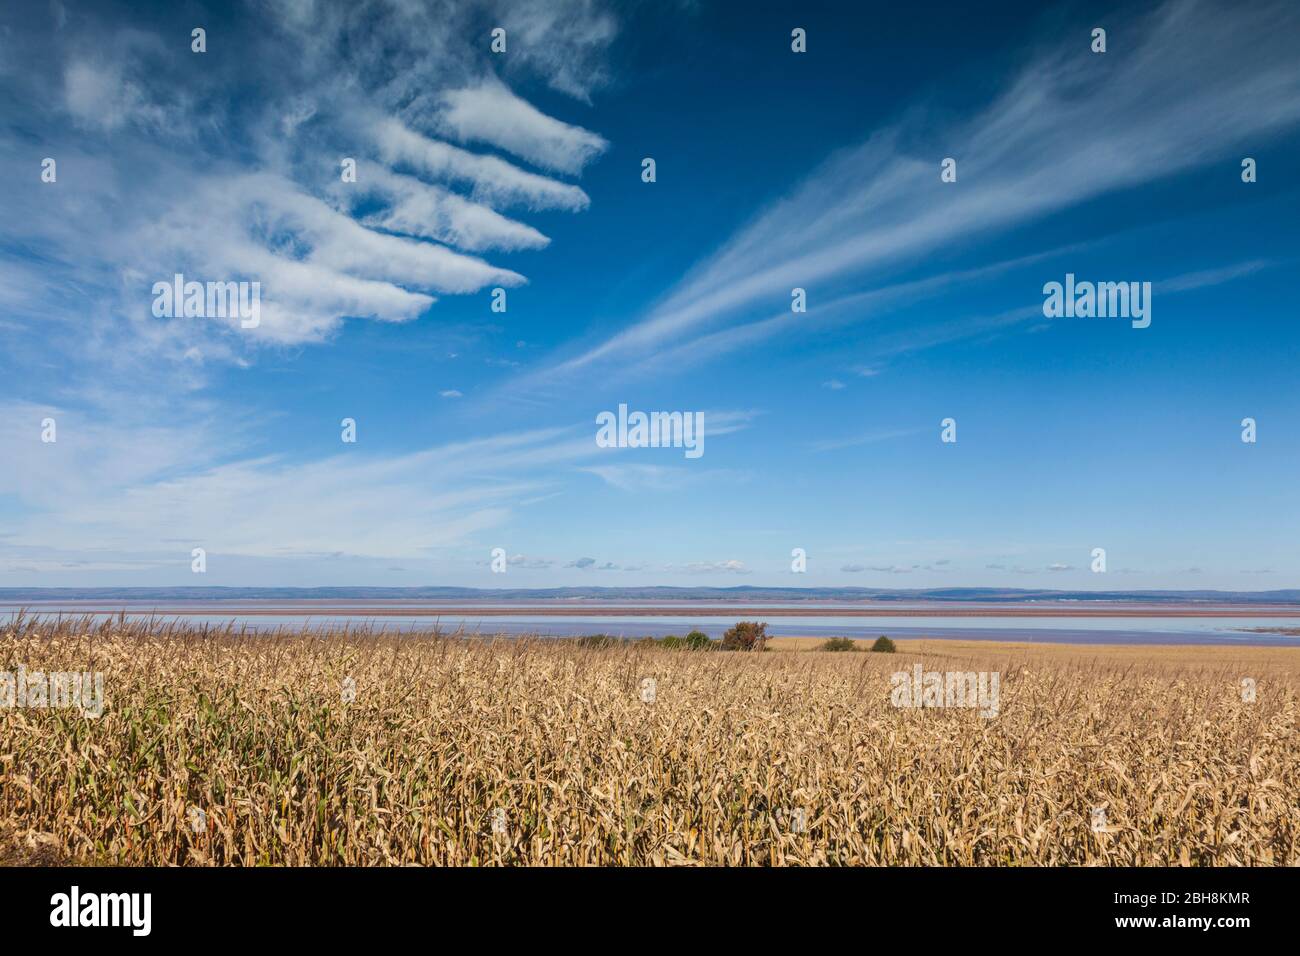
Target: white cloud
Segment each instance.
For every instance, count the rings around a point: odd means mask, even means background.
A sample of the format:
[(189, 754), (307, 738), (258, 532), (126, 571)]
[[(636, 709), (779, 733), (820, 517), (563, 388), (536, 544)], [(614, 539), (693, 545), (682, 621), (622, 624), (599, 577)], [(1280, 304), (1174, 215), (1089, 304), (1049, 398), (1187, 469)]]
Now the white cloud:
[[(319, 340), (336, 328), (344, 316), (399, 322), (416, 319), (437, 300), (427, 292), (470, 293), (489, 285), (515, 286), (524, 281), (522, 275), (439, 245), (372, 231), (278, 176), (264, 173), (215, 178), (165, 212), (160, 222), (142, 225), (129, 246), (140, 285), (135, 290), (136, 315), (148, 315), (153, 282), (170, 280), (175, 271), (199, 281), (240, 279), (261, 282), (261, 325), (243, 332), (249, 339), (290, 343)], [(183, 323), (222, 322), (235, 329), (241, 320), (234, 316), (226, 320), (177, 320)]]
[(394, 173), (381, 165), (362, 161), (359, 165), (358, 183), (354, 184), (337, 183), (334, 187), (334, 199), (354, 205), (377, 196), (385, 200), (385, 208), (366, 216), (364, 224), (371, 227), (437, 241), (471, 251), (533, 249), (546, 247), (550, 240), (533, 227), (506, 217), (486, 206), (469, 200), (442, 187), (424, 183), (413, 177)]
[(166, 120), (166, 113), (160, 106), (149, 101), (139, 85), (123, 77), (120, 70), (113, 64), (81, 60), (69, 63), (64, 76), (64, 103), (69, 112), (83, 125), (111, 131), (129, 122), (155, 127), (162, 127)]
[[(0, 128), (0, 156), (19, 155), (25, 118), (41, 123), (44, 153), (58, 158), (58, 189), (22, 176), (23, 187), (6, 196), (5, 247), (26, 253), (2, 266), (8, 276), (1, 299), (19, 305), (2, 322), (67, 327), (69, 335), (46, 338), (46, 349), (67, 349), (82, 367), (104, 358), (121, 365), (129, 356), (163, 366), (184, 361), (190, 381), (199, 383), (225, 362), (247, 365), (254, 346), (325, 342), (348, 317), (401, 323), (424, 315), (441, 295), (469, 294), (488, 286), (521, 285), (526, 277), (473, 254), (545, 248), (550, 240), (535, 227), (501, 214), (493, 205), (580, 211), (590, 203), (582, 189), (489, 155), (451, 145), (415, 131), (434, 128), (447, 91), (451, 118), (476, 142), (521, 136), (513, 146), (551, 168), (577, 172), (605, 147), (600, 135), (542, 114), (503, 85), (474, 85), (494, 63), (486, 47), (467, 38), (482, 7), (444, 0), (373, 0), (362, 18), (335, 4), (268, 2), (254, 4), (256, 15), (226, 23), (222, 39), (240, 50), (237, 58), (196, 57), (149, 19), (81, 11), (57, 39), (34, 24), (6, 37), (6, 85), (15, 121)], [(149, 314), (152, 284), (179, 272), (198, 280), (262, 282), (262, 323), (245, 331), (234, 321), (157, 321)], [(534, 36), (575, 67), (598, 69), (605, 40), (563, 27), (564, 13), (600, 11), (558, 0), (554, 11), (522, 11), (517, 40)], [(467, 115), (477, 88), (520, 129), (483, 127)], [(335, 156), (358, 159), (360, 181), (342, 184)], [(0, 159), (0, 175), (7, 179), (30, 161)], [(49, 295), (51, 287), (80, 292), (81, 302)], [(232, 95), (245, 84), (259, 88), (255, 101)]]
[[(225, 441), (216, 440), (215, 425), (196, 420), (161, 426), (123, 420), (104, 421), (69, 409), (14, 403), (0, 407), (0, 443), (9, 451), (9, 467), (0, 471), (0, 495), (14, 495), (28, 510), (0, 540), (0, 555), (29, 562), (51, 552), (94, 553), (129, 562), (202, 547), (212, 553), (267, 557), (333, 553), (386, 558), (426, 556), (430, 549), (463, 543), (474, 533), (503, 524), (518, 505), (558, 478), (549, 469), (570, 467), (597, 453), (593, 442), (571, 440), (566, 429), (543, 429), (455, 443), (399, 455), (366, 454), (360, 446), (320, 459), (292, 462), (277, 456), (241, 457), (230, 422), (220, 422)], [(58, 442), (42, 444), (40, 420), (48, 415), (58, 422)]]
[[(638, 363), (665, 345), (682, 354), (711, 354), (745, 345), (789, 327), (789, 312), (777, 309), (792, 288), (883, 272), (942, 245), (949, 248), (1115, 190), (1154, 180), (1224, 157), (1241, 142), (1254, 143), (1300, 120), (1300, 72), (1294, 69), (1293, 45), (1300, 15), (1292, 4), (1222, 7), (1196, 1), (1168, 3), (1126, 31), (1135, 41), (1122, 55), (1076, 56), (1067, 49), (1053, 49), (1034, 58), (1000, 97), (966, 123), (938, 132), (920, 116), (834, 155), (787, 196), (771, 204), (680, 283), (656, 309), (639, 322), (551, 371), (562, 376), (594, 363), (636, 355)], [(940, 182), (939, 152), (929, 153), (909, 145), (918, 140), (957, 144), (958, 183)], [(738, 312), (771, 309), (774, 317), (709, 334), (706, 329), (734, 321)]]
[(191, 91), (186, 85), (157, 81), (169, 75), (171, 68), (171, 50), (157, 35), (125, 27), (115, 31), (107, 49), (98, 35), (91, 43), (75, 41), (62, 63), (63, 106), (77, 125), (85, 129), (109, 133), (129, 126), (153, 134), (166, 134), (175, 141), (188, 139), (190, 131), (184, 120), (187, 112), (193, 108)]
[(207, 194), (206, 208), (210, 213), (223, 196), (230, 202), (228, 217), (236, 221), (253, 221), (266, 235), (287, 236), (303, 247), (303, 261), (343, 273), (451, 293), (474, 292), (490, 284), (518, 285), (524, 278), (513, 271), (494, 267), (478, 258), (451, 251), (442, 245), (378, 233), (339, 213), (320, 200), (296, 190), (292, 184), (274, 175), (256, 174), (217, 184)]
[(1154, 290), (1163, 293), (1183, 292), (1220, 284), (1253, 274), (1274, 265), (1271, 260), (1253, 260), (1223, 267), (1184, 274), (1161, 281), (1155, 285)]
[(503, 149), (544, 168), (570, 174), (578, 173), (609, 146), (607, 141), (599, 135), (545, 115), (492, 77), (478, 85), (444, 93), (440, 124), (462, 142), (484, 142)]
[(531, 557), (521, 554), (515, 554), (507, 557), (507, 564), (513, 567), (532, 570), (546, 569), (551, 567), (556, 563), (550, 559)]
[(591, 92), (609, 79), (603, 64), (604, 53), (618, 32), (618, 21), (595, 0), (496, 0), (497, 16), (511, 38), (510, 64), (519, 64), (542, 75), (552, 88), (581, 100), (589, 101)]
[[(690, 482), (700, 479), (705, 473), (686, 465), (674, 466), (647, 464), (593, 465), (582, 469), (598, 477), (613, 487), (626, 491), (664, 491), (678, 489)], [(708, 473), (716, 477), (716, 472)]]
[[(256, 428), (252, 419), (183, 416), (178, 409), (163, 419), (151, 405), (112, 417), (69, 408), (12, 402), (0, 405), (0, 447), (7, 449), (6, 469), (0, 469), (0, 498), (15, 499), (21, 509), (0, 537), (0, 559), (32, 566), (34, 561), (63, 565), (76, 555), (128, 566), (181, 560), (195, 546), (216, 554), (263, 558), (333, 554), (379, 559), (428, 557), (430, 550), (464, 545), (478, 533), (508, 524), (516, 510), (549, 497), (569, 474), (591, 467), (602, 453), (586, 425), (508, 433), (396, 454), (374, 453), (359, 445), (323, 457), (293, 460), (281, 455), (251, 454), (245, 449)], [(56, 418), (59, 440), (49, 445), (40, 440), (42, 418)], [(707, 570), (742, 573), (747, 570), (738, 562), (718, 562)]]
[(818, 452), (836, 450), (844, 448), (876, 443), (902, 437), (914, 435), (919, 433), (919, 429), (891, 429), (875, 431), (843, 438), (829, 439), (812, 442), (809, 447), (813, 450)]
[(667, 566), (667, 570), (679, 570), (692, 574), (750, 574), (750, 570), (743, 561), (732, 559), (720, 561), (707, 562), (692, 562), (679, 567), (672, 565)]
[(498, 157), (473, 153), (414, 131), (395, 118), (385, 117), (376, 120), (371, 127), (372, 139), (382, 158), (389, 165), (409, 165), (427, 177), (468, 185), (475, 200), (494, 206), (520, 204), (532, 209), (560, 209), (574, 211), (585, 209), (590, 201), (586, 193), (578, 187), (526, 171)]

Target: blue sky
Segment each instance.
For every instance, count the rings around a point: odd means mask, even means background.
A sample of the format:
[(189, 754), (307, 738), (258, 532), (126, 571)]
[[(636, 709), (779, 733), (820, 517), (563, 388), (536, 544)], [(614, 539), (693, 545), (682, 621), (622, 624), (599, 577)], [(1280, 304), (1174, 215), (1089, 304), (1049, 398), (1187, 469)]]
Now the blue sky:
[[(1289, 3), (1185, 3), (864, 12), (849, 4), (605, 4), (596, 1), (323, 3), (251, 0), (230, 4), (31, 3), (0, 11), (0, 586), (175, 585), (722, 585), (1266, 589), (1298, 586), (1300, 404), (1294, 279), (1300, 246), (1300, 9)], [(154, 317), (152, 285), (179, 272), (199, 281), (261, 281), (262, 323), (253, 330), (224, 319)], [(1044, 318), (1042, 288), (1072, 272), (1081, 280), (1152, 283), (1151, 327), (1116, 318)], [(634, 410), (703, 412), (706, 449), (596, 447), (596, 416), (624, 403)], [(340, 182), (341, 158), (357, 159), (358, 182)], [(190, 572), (194, 547), (208, 552), (206, 575)], [(790, 311), (793, 287), (807, 290), (808, 312)], [(510, 557), (506, 574), (491, 573), (493, 547)], [(1107, 29), (1106, 53), (1090, 50), (1092, 28)], [(341, 419), (356, 419), (357, 442), (341, 442)], [(957, 442), (940, 441), (942, 419), (957, 420)], [(206, 29), (206, 53), (191, 52), (192, 28)], [(793, 28), (807, 30), (807, 53), (791, 51)], [(944, 158), (957, 159), (957, 182), (940, 181)], [(807, 573), (791, 573), (793, 548), (807, 552)], [(1244, 417), (1257, 420), (1258, 441), (1241, 441)], [(506, 52), (489, 50), (494, 27), (506, 29)], [(1242, 158), (1257, 161), (1257, 182), (1242, 182)], [(1106, 574), (1089, 570), (1096, 547), (1107, 552)], [(45, 157), (57, 160), (57, 181), (40, 180)], [(657, 181), (642, 182), (643, 158), (655, 158)], [(506, 288), (506, 312), (489, 308), (496, 287)], [(57, 441), (42, 442), (43, 419), (56, 420)]]

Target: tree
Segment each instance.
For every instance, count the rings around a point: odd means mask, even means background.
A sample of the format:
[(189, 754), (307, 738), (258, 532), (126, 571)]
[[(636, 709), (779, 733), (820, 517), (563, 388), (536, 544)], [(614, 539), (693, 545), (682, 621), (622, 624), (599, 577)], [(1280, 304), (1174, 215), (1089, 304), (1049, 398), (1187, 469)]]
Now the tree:
[(714, 643), (704, 632), (697, 630), (692, 630), (683, 640), (684, 645), (692, 650), (703, 650), (710, 649)]
[(763, 651), (766, 640), (766, 623), (746, 622), (740, 622), (725, 632), (721, 642), (721, 650), (728, 651)]
[(893, 641), (886, 636), (881, 635), (873, 644), (871, 648), (872, 652), (894, 653), (896, 649)]

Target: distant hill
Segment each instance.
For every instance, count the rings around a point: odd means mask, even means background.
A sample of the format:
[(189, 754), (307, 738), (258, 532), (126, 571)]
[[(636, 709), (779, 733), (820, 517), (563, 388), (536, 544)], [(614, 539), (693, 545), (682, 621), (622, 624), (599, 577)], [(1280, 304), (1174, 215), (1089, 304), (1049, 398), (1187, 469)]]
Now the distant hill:
[(1023, 603), (1046, 601), (1253, 604), (1300, 604), (1300, 589), (1261, 591), (1173, 590), (1075, 591), (1036, 589), (980, 588), (905, 589), (757, 587), (732, 587), (612, 587), (512, 588), (487, 589), (454, 587), (393, 588), (389, 587), (170, 587), (148, 588), (0, 588), (0, 602), (53, 601), (163, 602), (261, 600), (510, 601), (677, 601), (744, 602), (769, 601), (906, 602), (929, 601)]

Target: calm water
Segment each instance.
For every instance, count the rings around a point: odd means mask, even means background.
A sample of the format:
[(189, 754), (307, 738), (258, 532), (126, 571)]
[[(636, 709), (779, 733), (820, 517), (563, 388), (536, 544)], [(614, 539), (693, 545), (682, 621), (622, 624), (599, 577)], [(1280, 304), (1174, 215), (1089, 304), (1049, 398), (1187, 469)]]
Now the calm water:
[[(768, 633), (775, 636), (922, 637), (1055, 642), (1059, 643), (1300, 645), (1300, 637), (1273, 633), (1250, 633), (1249, 628), (1268, 627), (1300, 628), (1299, 609), (1294, 615), (1271, 617), (992, 617), (844, 617), (815, 615), (768, 618)], [(223, 626), (230, 622), (261, 632), (279, 627), (324, 628), (366, 624), (396, 632), (436, 628), (482, 634), (533, 634), (561, 636), (601, 633), (624, 637), (679, 635), (697, 628), (716, 638), (739, 619), (739, 615), (698, 616), (671, 605), (663, 605), (663, 613), (649, 616), (571, 613), (560, 616), (441, 614), (431, 605), (427, 615), (379, 618), (336, 605), (326, 606), (289, 602), (258, 606), (275, 613), (241, 614), (237, 607), (225, 613), (205, 603), (203, 614), (157, 614), (153, 605), (113, 604), (131, 618), (153, 618)], [(31, 615), (52, 619), (85, 614), (75, 603), (54, 604), (30, 602), (23, 605)], [(0, 620), (8, 620), (19, 605), (0, 604)], [(395, 602), (368, 602), (369, 606), (404, 606)], [(751, 604), (748, 619), (764, 619)], [(118, 616), (116, 612), (90, 615), (100, 620)], [(106, 604), (97, 601), (95, 607), (102, 610)]]

